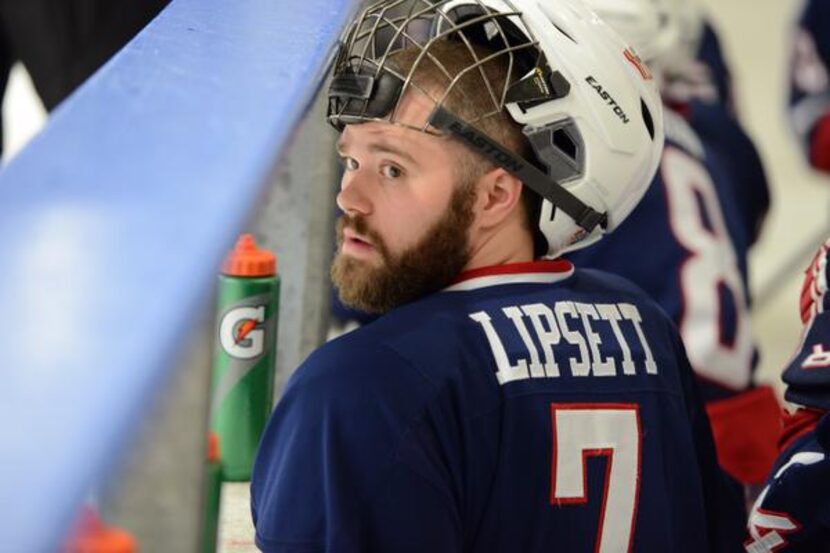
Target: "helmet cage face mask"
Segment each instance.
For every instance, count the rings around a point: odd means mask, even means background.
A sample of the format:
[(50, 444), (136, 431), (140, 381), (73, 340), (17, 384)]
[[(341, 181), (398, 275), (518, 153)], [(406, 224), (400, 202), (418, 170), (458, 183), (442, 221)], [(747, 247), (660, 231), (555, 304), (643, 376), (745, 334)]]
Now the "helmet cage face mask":
[[(522, 90), (530, 100), (544, 101), (549, 95), (548, 89), (530, 90), (525, 82), (509, 98), (510, 86), (535, 69), (546, 67), (536, 41), (526, 36), (510, 18), (519, 18), (519, 12), (496, 13), (478, 0), (471, 0), (455, 7), (456, 0), (387, 0), (368, 6), (344, 34), (334, 67), (334, 77), (329, 92), (329, 120), (338, 130), (348, 123), (381, 120), (394, 124), (401, 124), (396, 117), (400, 102), (408, 88), (413, 87), (430, 97), (439, 108), (465, 73), (474, 71), (480, 74), (490, 101), (490, 109), (467, 123), (475, 124), (482, 119), (501, 112), (508, 101), (516, 101), (515, 95)], [(471, 64), (454, 76), (429, 49), (439, 40), (451, 40), (470, 53)], [(449, 82), (439, 97), (412, 82), (412, 77), (424, 59), (429, 59)], [(503, 56), (508, 64), (508, 78), (499, 89), (486, 77), (483, 65)], [(407, 74), (400, 73), (388, 61), (393, 54), (406, 48), (415, 48), (421, 51)], [(427, 124), (415, 130), (439, 134)], [(488, 53), (481, 57), (475, 46), (487, 48)]]
[[(453, 0), (434, 2), (393, 0), (369, 6), (348, 30), (335, 62), (334, 75), (329, 91), (328, 121), (341, 132), (345, 124), (372, 121), (382, 121), (437, 135), (448, 134), (460, 140), (470, 148), (517, 176), (529, 187), (568, 213), (588, 232), (605, 220), (605, 216), (583, 203), (558, 184), (557, 178), (569, 179), (582, 172), (577, 162), (585, 156), (557, 156), (555, 151), (547, 152), (543, 160), (549, 170), (547, 175), (530, 162), (512, 153), (475, 126), (480, 120), (503, 112), (507, 103), (516, 103), (522, 110), (568, 94), (570, 85), (560, 73), (551, 71), (530, 32), (520, 31), (520, 11), (497, 12), (475, 0), (452, 6)], [(444, 107), (445, 100), (466, 72), (479, 72), (492, 108), (469, 121), (460, 118)], [(434, 111), (422, 127), (414, 127), (398, 120), (396, 116), (407, 88), (416, 88), (435, 102)], [(429, 49), (437, 40), (452, 40), (470, 53), (471, 64), (454, 76)], [(439, 97), (414, 83), (413, 76), (423, 59), (428, 59), (441, 71), (449, 83)], [(411, 47), (421, 49), (418, 57), (406, 75), (387, 62), (394, 52)], [(484, 65), (501, 57), (506, 58), (508, 77), (500, 88), (491, 82), (484, 70)], [(561, 129), (540, 129), (526, 132), (534, 149), (546, 142), (554, 146), (554, 132), (563, 133)], [(483, 57), (475, 47), (484, 47), (487, 53)], [(574, 148), (579, 142), (570, 141)]]

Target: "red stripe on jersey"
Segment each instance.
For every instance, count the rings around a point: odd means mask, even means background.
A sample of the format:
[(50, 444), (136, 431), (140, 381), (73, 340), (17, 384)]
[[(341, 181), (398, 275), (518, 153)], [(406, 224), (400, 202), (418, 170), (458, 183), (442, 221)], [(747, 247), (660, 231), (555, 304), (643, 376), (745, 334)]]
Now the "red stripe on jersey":
[(529, 262), (514, 263), (477, 268), (468, 270), (461, 273), (452, 283), (455, 284), (479, 277), (503, 275), (551, 273), (555, 274), (560, 273), (566, 273), (572, 270), (573, 266), (569, 261), (561, 259), (553, 260), (540, 260)]

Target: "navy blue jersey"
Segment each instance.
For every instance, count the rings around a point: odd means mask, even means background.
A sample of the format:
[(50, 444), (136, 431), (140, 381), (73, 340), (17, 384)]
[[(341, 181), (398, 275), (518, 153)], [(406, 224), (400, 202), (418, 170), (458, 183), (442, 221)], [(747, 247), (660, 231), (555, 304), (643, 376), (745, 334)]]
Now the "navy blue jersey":
[(450, 288), (402, 307), (317, 349), (292, 377), (263, 436), (252, 479), (252, 508), (258, 546), (267, 552), (387, 552), (718, 551), (739, 550), (744, 526), (741, 502), (717, 466), (709, 426), (679, 337), (667, 316), (639, 290), (620, 278), (589, 270), (577, 270), (562, 260), (503, 266), (471, 272)]
[(830, 551), (830, 414), (830, 295), (827, 288), (830, 283), (830, 268), (828, 264), (829, 239), (819, 250), (806, 272), (800, 303), (805, 329), (799, 346), (784, 371), (783, 379), (788, 384), (785, 398), (800, 407), (793, 415), (786, 416), (781, 438), (782, 453), (777, 460), (765, 488), (756, 501), (749, 520), (746, 549), (752, 553), (779, 551), (805, 552)]
[(752, 375), (756, 361), (756, 351), (750, 327), (747, 276), (747, 255), (768, 206), (767, 182), (756, 150), (736, 122), (717, 105), (694, 102), (685, 107), (686, 118), (667, 108), (664, 115), (666, 126), (666, 144), (658, 173), (642, 200), (617, 230), (594, 245), (568, 255), (577, 266), (593, 267), (624, 276), (642, 288), (662, 306), (677, 325), (706, 400), (713, 405), (710, 413), (722, 463), (734, 477), (748, 483), (762, 483), (775, 456), (778, 409), (772, 389), (752, 390)]
[(815, 317), (805, 330), (799, 349), (784, 371), (783, 379), (788, 386), (784, 397), (790, 402), (807, 407), (824, 410), (830, 410), (830, 313), (824, 312)]
[[(642, 288), (663, 307), (678, 326), (696, 373), (706, 381), (705, 396), (715, 399), (750, 386), (754, 348), (748, 320), (747, 253), (767, 204), (762, 198), (744, 202), (745, 189), (766, 198), (766, 183), (755, 149), (731, 118), (710, 113), (716, 108), (696, 103), (690, 106), (689, 121), (671, 110), (665, 110), (666, 143), (659, 170), (643, 199), (619, 228), (596, 244), (568, 255), (577, 266), (598, 268), (626, 277)], [(688, 121), (698, 123), (703, 132), (697, 133)]]
[(790, 118), (808, 160), (814, 167), (830, 172), (830, 71), (830, 4), (825, 0), (807, 0), (793, 35), (792, 58), (790, 64)]
[(741, 269), (746, 279), (746, 249), (753, 244), (758, 237), (770, 205), (769, 188), (763, 164), (755, 145), (737, 121), (724, 111), (724, 107), (701, 102), (691, 102), (684, 111), (688, 124), (699, 137), (708, 151), (705, 157), (713, 158), (712, 163), (726, 168), (711, 177), (719, 193), (719, 197), (725, 217), (735, 217), (734, 221), (727, 222), (730, 238), (736, 247), (736, 255), (743, 257)]
[(773, 468), (772, 475), (763, 491), (754, 504), (748, 523), (748, 536), (745, 542), (745, 548), (749, 553), (794, 552), (830, 552), (830, 415), (824, 414), (810, 431), (797, 438), (784, 451)]
[(711, 81), (717, 93), (717, 101), (730, 111), (734, 113), (734, 101), (732, 87), (731, 73), (722, 51), (718, 37), (713, 27), (708, 21), (704, 21), (696, 59), (709, 69)]

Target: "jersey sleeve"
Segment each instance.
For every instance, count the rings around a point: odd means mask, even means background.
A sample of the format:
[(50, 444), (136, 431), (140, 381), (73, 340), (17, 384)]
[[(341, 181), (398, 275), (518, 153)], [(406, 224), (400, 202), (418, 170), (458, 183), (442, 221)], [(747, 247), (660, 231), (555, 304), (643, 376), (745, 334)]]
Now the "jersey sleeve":
[(454, 551), (460, 530), (451, 482), (440, 455), (426, 447), (441, 442), (430, 432), (438, 424), (429, 424), (429, 405), (436, 397), (436, 386), (390, 349), (371, 347), (325, 347), (311, 356), (290, 382), (263, 435), (252, 478), (252, 510), (258, 547), (266, 552), (307, 553), (317, 552), (412, 551)]
[(766, 486), (754, 504), (748, 523), (745, 550), (750, 553), (763, 553), (777, 551), (800, 552), (825, 551), (830, 539), (830, 457), (827, 452), (830, 441), (830, 415), (824, 414), (813, 429), (796, 440), (780, 456)]

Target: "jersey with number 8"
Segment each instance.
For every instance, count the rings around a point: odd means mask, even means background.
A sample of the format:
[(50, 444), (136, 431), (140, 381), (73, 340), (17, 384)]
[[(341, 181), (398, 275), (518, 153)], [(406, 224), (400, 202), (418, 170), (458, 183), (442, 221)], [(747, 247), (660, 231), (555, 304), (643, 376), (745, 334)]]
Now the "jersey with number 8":
[(737, 257), (726, 224), (716, 188), (708, 171), (701, 161), (674, 145), (669, 145), (664, 151), (661, 167), (661, 175), (668, 206), (669, 220), (674, 239), (688, 253), (678, 270), (682, 297), (681, 310), (677, 322), (693, 366), (699, 376), (737, 390), (745, 389), (750, 382), (754, 347), (750, 330), (744, 280), (739, 269)]
[(677, 324), (709, 409), (722, 465), (735, 477), (746, 483), (761, 483), (774, 459), (778, 407), (769, 387), (753, 388), (752, 377), (757, 354), (750, 326), (747, 287), (747, 254), (766, 209), (768, 198), (763, 170), (754, 147), (735, 121), (718, 107), (695, 102), (685, 107), (685, 114), (666, 109), (664, 116), (667, 139), (659, 171), (644, 198), (621, 228), (598, 244), (570, 256), (577, 265), (600, 268), (629, 278), (657, 300)]
[[(696, 374), (701, 378), (705, 399), (718, 399), (747, 388), (751, 379), (754, 349), (748, 316), (748, 300), (746, 292), (746, 255), (753, 237), (746, 221), (756, 219), (740, 212), (753, 207), (740, 200), (734, 160), (728, 159), (723, 151), (713, 151), (681, 116), (666, 109), (666, 145), (658, 174), (642, 201), (619, 230), (596, 245), (569, 256), (577, 266), (596, 267), (629, 278), (656, 299), (678, 326)], [(737, 148), (730, 154), (738, 155), (741, 150)], [(739, 160), (746, 164), (753, 160)]]

